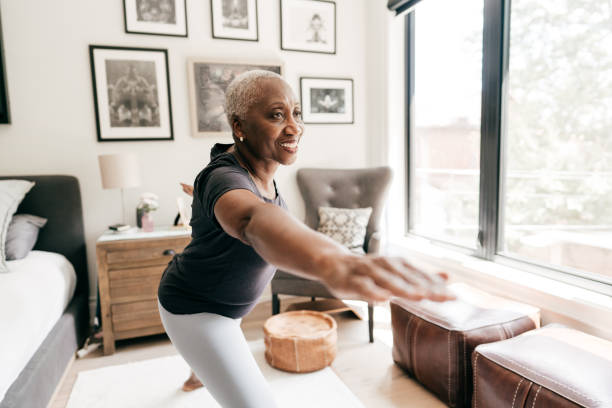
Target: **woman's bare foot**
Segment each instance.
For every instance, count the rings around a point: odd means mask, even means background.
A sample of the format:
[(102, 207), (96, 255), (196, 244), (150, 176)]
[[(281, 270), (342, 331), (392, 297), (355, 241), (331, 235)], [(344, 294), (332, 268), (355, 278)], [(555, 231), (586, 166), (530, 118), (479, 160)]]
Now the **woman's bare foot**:
[(192, 371), (190, 376), (185, 382), (183, 385), (182, 390), (186, 392), (189, 392), (204, 386), (203, 385), (202, 382), (197, 378), (196, 374)]
[(103, 335), (102, 330), (96, 331), (98, 332), (93, 333), (93, 339), (100, 340), (100, 342), (103, 338)]

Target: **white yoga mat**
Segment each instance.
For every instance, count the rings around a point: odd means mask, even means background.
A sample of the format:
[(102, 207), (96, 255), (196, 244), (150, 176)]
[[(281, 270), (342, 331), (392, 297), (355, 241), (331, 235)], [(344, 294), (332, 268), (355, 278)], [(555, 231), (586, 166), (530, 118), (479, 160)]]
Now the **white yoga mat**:
[[(180, 389), (190, 372), (189, 367), (179, 355), (166, 357), (79, 372), (66, 408), (186, 408), (219, 407), (205, 388), (186, 393)], [(364, 408), (363, 404), (357, 398), (329, 367), (316, 372), (305, 374), (297, 374), (287, 373), (270, 367), (265, 360), (263, 340), (250, 342), (251, 348), (264, 375), (270, 383), (279, 407), (304, 408), (323, 407)]]

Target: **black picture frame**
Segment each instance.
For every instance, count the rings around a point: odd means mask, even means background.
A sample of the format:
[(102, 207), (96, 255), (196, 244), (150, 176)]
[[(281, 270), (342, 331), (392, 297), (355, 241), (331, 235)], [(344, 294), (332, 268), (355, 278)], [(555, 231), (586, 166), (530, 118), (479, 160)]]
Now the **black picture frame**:
[[(300, 98), (302, 110), (302, 117), (305, 124), (354, 124), (354, 80), (350, 78), (320, 77), (300, 77)], [(312, 105), (312, 92), (307, 92), (313, 89), (317, 89), (315, 86), (319, 87), (323, 94), (324, 90), (329, 91), (326, 96), (330, 96), (330, 103), (333, 104), (333, 97), (335, 97), (338, 104), (338, 98), (342, 98), (342, 104), (344, 108), (342, 112), (334, 111), (328, 106), (327, 112), (313, 112)], [(336, 92), (335, 96), (331, 96), (333, 90), (343, 90), (342, 94)], [(310, 98), (306, 99), (306, 93), (310, 93)], [(321, 105), (317, 108), (325, 107), (325, 105)]]
[(8, 94), (8, 89), (6, 83), (6, 74), (4, 56), (4, 51), (2, 29), (2, 25), (0, 20), (0, 124), (10, 124), (10, 114)]
[[(123, 6), (124, 24), (125, 32), (129, 34), (157, 35), (161, 36), (180, 37), (184, 38), (188, 37), (188, 21), (186, 0), (173, 0), (175, 3), (175, 11), (179, 11), (178, 3), (182, 2), (182, 9), (178, 15), (180, 19), (184, 20), (184, 32), (174, 32), (171, 30), (165, 32), (153, 23), (139, 23), (129, 18), (133, 11), (127, 7), (129, 7), (128, 2), (132, 3), (134, 0), (123, 0)], [(176, 27), (182, 29), (183, 25), (177, 23)], [(143, 24), (141, 28), (135, 27), (139, 24)]]
[(252, 9), (254, 12), (254, 19), (253, 21), (255, 25), (255, 38), (242, 37), (238, 36), (230, 36), (231, 32), (231, 28), (225, 35), (215, 32), (219, 30), (219, 24), (215, 25), (215, 7), (217, 2), (223, 0), (210, 0), (211, 33), (213, 39), (219, 39), (234, 40), (243, 41), (258, 42), (259, 40), (258, 8), (258, 0), (247, 0), (247, 8), (250, 2), (253, 4)]
[[(291, 51), (315, 53), (330, 54), (335, 55), (337, 47), (337, 21), (336, 4), (334, 1), (326, 0), (279, 0), (280, 4), (280, 49), (286, 51)], [(320, 7), (330, 7), (333, 12), (333, 41), (329, 41), (331, 46), (332, 43), (334, 48), (327, 50), (323, 47), (318, 47), (314, 45), (308, 46), (308, 40), (302, 43), (302, 48), (297, 47), (288, 36), (286, 31), (288, 26), (295, 27), (296, 24), (290, 24), (294, 22), (288, 22), (287, 18), (283, 18), (284, 10), (288, 10), (291, 3), (299, 4), (306, 4), (311, 3), (313, 8)], [(282, 6), (285, 2), (285, 7)], [(313, 20), (316, 15), (313, 15)]]
[[(137, 141), (163, 141), (174, 140), (168, 58), (167, 49), (125, 47), (101, 45), (89, 45), (89, 51), (97, 135), (97, 142)], [(145, 79), (145, 92), (155, 89), (155, 98), (151, 104), (155, 108), (155, 101), (157, 105), (157, 113), (149, 115), (154, 118), (150, 121), (159, 121), (159, 126), (113, 126), (113, 117), (111, 110), (113, 103), (109, 103), (110, 99), (117, 96), (106, 86), (103, 90), (99, 88), (109, 84), (108, 74), (110, 61), (114, 64), (123, 64), (127, 66), (129, 73), (119, 78), (129, 76), (135, 63), (147, 64), (145, 68), (150, 68), (153, 62), (155, 84), (148, 84), (146, 80), (151, 78), (150, 72), (147, 79), (142, 74), (141, 77)], [(122, 123), (126, 120), (134, 120), (133, 116), (136, 111), (140, 115), (143, 110), (133, 106), (129, 118), (122, 120), (120, 116), (116, 122)], [(96, 65), (104, 63), (104, 72), (97, 75)], [(139, 83), (129, 86), (139, 86), (142, 94), (142, 86), (140, 78), (138, 78)], [(137, 60), (139, 52), (148, 59)], [(104, 54), (118, 58), (114, 60), (108, 58), (104, 60)], [(120, 83), (118, 79), (112, 88)], [(115, 68), (113, 72), (117, 71), (118, 67), (110, 67)], [(119, 94), (117, 99), (122, 99)], [(119, 104), (117, 111), (121, 108)], [(151, 111), (150, 107), (146, 108)]]

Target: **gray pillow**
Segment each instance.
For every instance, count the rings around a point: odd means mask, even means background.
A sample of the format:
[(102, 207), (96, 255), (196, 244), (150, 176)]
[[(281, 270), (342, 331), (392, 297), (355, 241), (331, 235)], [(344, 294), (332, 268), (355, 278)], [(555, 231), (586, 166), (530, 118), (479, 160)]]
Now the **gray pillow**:
[(6, 260), (17, 260), (26, 257), (36, 244), (40, 228), (44, 227), (47, 221), (45, 218), (27, 214), (18, 214), (13, 216), (8, 229), (5, 247), (6, 256)]
[(329, 236), (336, 241), (352, 250), (361, 248), (363, 250), (367, 227), (372, 210), (372, 207), (348, 209), (347, 208), (319, 207), (318, 211), (319, 219), (319, 224), (316, 230)]
[(34, 185), (34, 183), (29, 181), (9, 179), (10, 180), (0, 180), (0, 273), (4, 273), (9, 272), (8, 268), (5, 262), (6, 258), (5, 249), (6, 236), (8, 231), (8, 227), (13, 215), (26, 194)]

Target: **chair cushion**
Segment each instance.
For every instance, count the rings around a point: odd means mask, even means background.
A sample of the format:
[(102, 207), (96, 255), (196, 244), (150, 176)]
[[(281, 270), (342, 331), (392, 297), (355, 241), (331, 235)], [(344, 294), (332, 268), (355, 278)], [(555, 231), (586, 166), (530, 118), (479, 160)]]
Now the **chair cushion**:
[(277, 270), (275, 275), (271, 282), (271, 287), (272, 293), (299, 296), (312, 296), (330, 298), (336, 298), (320, 281), (304, 278), (281, 270)]
[(539, 326), (539, 309), (527, 305), (493, 296), (463, 284), (453, 284), (448, 287), (457, 297), (455, 301), (435, 302), (426, 300), (418, 302), (395, 299), (391, 302), (391, 314), (393, 337), (393, 358), (396, 363), (451, 407), (470, 407), (472, 384), (472, 370), (470, 356), (475, 347), (481, 344), (505, 339), (535, 328)]
[(305, 279), (295, 275), (281, 270), (277, 270), (274, 276), (274, 279)]
[(504, 406), (553, 407), (612, 407), (612, 342), (601, 339), (554, 323), (508, 340), (478, 346), (473, 354), (474, 377), (474, 407)]

